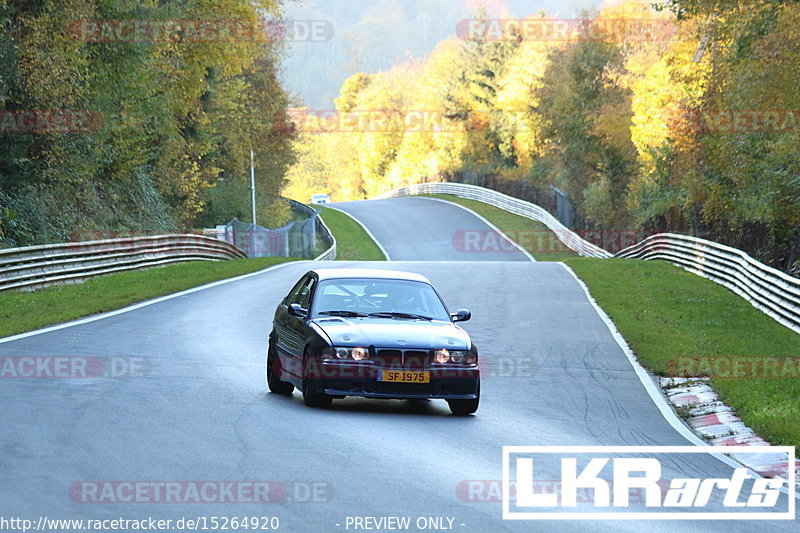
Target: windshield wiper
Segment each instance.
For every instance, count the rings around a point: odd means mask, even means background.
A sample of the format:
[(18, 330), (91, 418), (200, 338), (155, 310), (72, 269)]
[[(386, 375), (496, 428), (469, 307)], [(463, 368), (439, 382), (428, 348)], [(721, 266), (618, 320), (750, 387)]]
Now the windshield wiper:
[(375, 317), (396, 318), (415, 319), (426, 320), (430, 321), (434, 319), (433, 318), (422, 315), (412, 313), (398, 312), (377, 312), (375, 313), (370, 313), (369, 316)]
[(320, 315), (329, 315), (349, 317), (367, 317), (368, 315), (364, 313), (346, 310), (333, 310), (329, 311), (324, 311), (317, 313)]

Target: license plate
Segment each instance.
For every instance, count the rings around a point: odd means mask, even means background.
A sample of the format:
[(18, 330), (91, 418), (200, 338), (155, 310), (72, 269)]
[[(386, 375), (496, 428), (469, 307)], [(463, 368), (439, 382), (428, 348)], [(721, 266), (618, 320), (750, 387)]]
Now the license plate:
[(384, 370), (378, 372), (377, 381), (386, 382), (418, 383), (430, 383), (430, 372), (424, 371), (404, 371)]

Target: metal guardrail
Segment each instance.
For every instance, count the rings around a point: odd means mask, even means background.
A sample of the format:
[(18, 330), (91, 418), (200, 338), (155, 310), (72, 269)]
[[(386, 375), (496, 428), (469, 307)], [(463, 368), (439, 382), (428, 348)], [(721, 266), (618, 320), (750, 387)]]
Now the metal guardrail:
[(335, 260), (337, 253), (337, 243), (335, 238), (332, 233), (328, 227), (320, 215), (317, 219), (321, 225), (323, 230), (329, 237), (332, 243), (330, 247), (324, 252), (320, 255), (314, 259), (315, 261), (330, 260)]
[[(215, 235), (218, 239), (230, 242), (244, 251), (248, 257), (292, 257), (317, 260), (315, 255), (327, 259), (336, 255), (334, 238), (328, 227), (322, 223), (319, 210), (291, 199), (283, 198), (290, 205), (293, 212), (302, 215), (302, 219), (291, 220), (284, 226), (277, 228), (268, 228), (234, 219), (226, 225), (217, 225), (215, 229), (204, 230), (204, 234)], [(320, 255), (321, 249), (326, 251)]]
[(605, 258), (612, 257), (611, 253), (596, 245), (584, 239), (566, 227), (551, 214), (540, 206), (488, 189), (478, 186), (456, 183), (434, 182), (436, 183), (422, 183), (400, 188), (378, 196), (373, 199), (426, 194), (449, 194), (468, 199), (477, 200), (527, 218), (543, 223), (552, 231), (563, 244), (580, 255), (587, 257)]
[(614, 255), (576, 235), (541, 207), (488, 189), (472, 185), (452, 183), (425, 183), (405, 187), (380, 195), (375, 199), (422, 194), (451, 194), (464, 198), (473, 199), (543, 223), (549, 227), (565, 245), (582, 256), (606, 258), (610, 257), (665, 260), (724, 286), (745, 299), (758, 309), (795, 332), (800, 333), (800, 280), (755, 260), (742, 250), (691, 236), (667, 233), (652, 235)]
[(287, 200), (297, 209), (307, 212), (311, 216), (316, 216), (317, 223), (319, 226), (316, 230), (323, 234), (323, 238), (331, 242), (331, 246), (324, 252), (314, 259), (315, 261), (330, 260), (335, 260), (337, 253), (337, 243), (335, 238), (329, 228), (325, 223), (318, 211), (311, 206), (289, 199)]
[(30, 289), (59, 283), (78, 281), (98, 275), (196, 260), (225, 260), (245, 257), (245, 253), (232, 244), (209, 237), (191, 234), (182, 234), (62, 243), (0, 250), (0, 290), (17, 289)]
[(616, 258), (661, 259), (680, 266), (689, 271), (721, 284), (748, 301), (755, 307), (782, 324), (800, 334), (800, 280), (762, 263), (754, 259), (742, 250), (694, 237), (683, 235), (666, 233), (653, 235), (617, 253)]

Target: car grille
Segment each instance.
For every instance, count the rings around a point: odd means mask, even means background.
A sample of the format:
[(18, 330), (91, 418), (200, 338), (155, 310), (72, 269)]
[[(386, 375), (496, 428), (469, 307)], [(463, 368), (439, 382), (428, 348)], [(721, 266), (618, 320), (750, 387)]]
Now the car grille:
[(427, 368), (431, 360), (431, 355), (429, 351), (412, 350), (376, 349), (376, 361), (385, 368), (390, 368), (411, 370)]

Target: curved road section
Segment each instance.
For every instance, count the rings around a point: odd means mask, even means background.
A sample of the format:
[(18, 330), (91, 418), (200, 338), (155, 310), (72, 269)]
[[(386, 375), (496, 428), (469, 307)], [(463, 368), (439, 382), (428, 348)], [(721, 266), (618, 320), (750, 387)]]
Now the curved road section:
[(393, 199), (352, 202), (339, 202), (329, 206), (345, 212), (363, 224), (383, 247), (391, 260), (418, 261), (531, 261), (530, 257), (489, 223), (468, 210), (453, 203), (418, 197), (401, 197)]
[[(578, 520), (504, 522), (499, 498), (503, 446), (687, 445), (687, 441), (666, 421), (632, 369), (631, 364), (571, 273), (560, 264), (523, 262), (414, 262), (304, 262), (292, 263), (127, 310), (0, 342), (0, 411), (0, 516), (27, 519), (153, 519), (177, 520), (201, 520), (198, 531), (223, 526), (220, 517), (255, 518), (259, 529), (280, 519), (278, 531), (303, 532), (389, 531), (388, 516), (412, 520), (406, 531), (436, 530), (478, 533), (490, 531), (714, 532), (797, 531), (795, 522)], [(268, 393), (264, 380), (264, 359), (273, 310), (299, 277), (310, 268), (352, 266), (406, 270), (428, 275), (450, 308), (469, 307), (475, 318), (463, 324), (482, 353), (482, 403), (475, 417), (452, 417), (445, 402), (379, 401), (355, 398), (336, 401), (330, 410), (306, 408), (297, 392), (290, 398)], [(407, 220), (410, 201), (380, 203), (377, 212), (393, 225), (373, 224), (376, 236), (390, 227), (399, 237), (385, 242), (398, 254), (418, 247), (448, 258), (447, 236), (474, 222), (460, 212), (426, 200), (431, 217)], [(663, 476), (730, 478), (733, 468), (707, 455), (666, 460)], [(545, 458), (535, 464), (536, 479), (558, 479), (557, 462)], [(437, 235), (439, 245), (419, 240)], [(357, 206), (361, 215), (374, 208)], [(75, 531), (74, 526), (46, 530)], [(717, 498), (712, 510), (723, 509)]]

